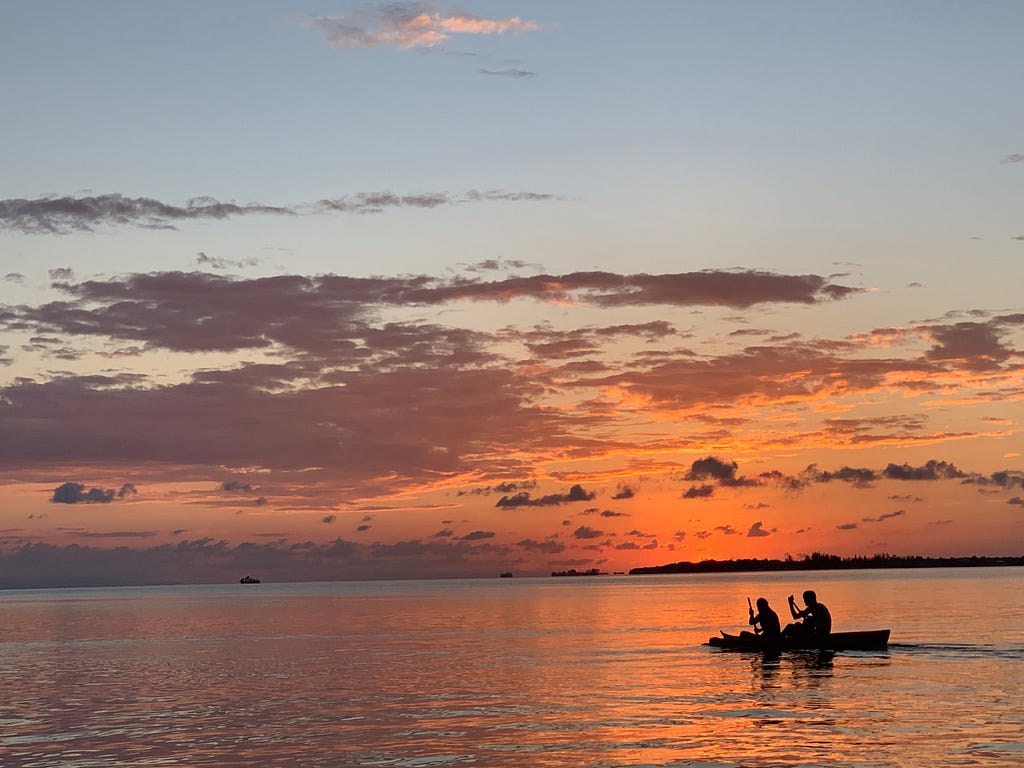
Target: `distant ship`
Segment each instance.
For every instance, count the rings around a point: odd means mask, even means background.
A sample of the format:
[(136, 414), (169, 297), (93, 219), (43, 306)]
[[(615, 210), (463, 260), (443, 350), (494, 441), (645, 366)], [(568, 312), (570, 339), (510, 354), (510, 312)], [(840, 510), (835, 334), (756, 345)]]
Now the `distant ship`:
[(507, 571), (500, 574), (500, 578), (512, 578), (514, 575), (512, 571)]
[(239, 584), (260, 584), (260, 579), (249, 576), (245, 576), (240, 579)]

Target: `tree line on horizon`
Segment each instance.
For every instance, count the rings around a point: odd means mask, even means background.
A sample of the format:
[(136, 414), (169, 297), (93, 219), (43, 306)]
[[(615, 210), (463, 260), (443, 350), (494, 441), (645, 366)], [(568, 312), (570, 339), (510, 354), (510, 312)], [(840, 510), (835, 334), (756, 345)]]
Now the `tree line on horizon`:
[(788, 556), (784, 559), (767, 559), (752, 558), (721, 560), (710, 559), (697, 562), (685, 561), (656, 566), (636, 567), (628, 572), (632, 575), (690, 573), (824, 570), (903, 568), (1014, 566), (1024, 566), (1024, 556), (999, 557), (981, 556), (943, 557), (928, 557), (917, 555), (895, 555), (880, 553), (869, 556), (856, 556), (845, 558), (832, 554), (815, 552), (798, 559)]

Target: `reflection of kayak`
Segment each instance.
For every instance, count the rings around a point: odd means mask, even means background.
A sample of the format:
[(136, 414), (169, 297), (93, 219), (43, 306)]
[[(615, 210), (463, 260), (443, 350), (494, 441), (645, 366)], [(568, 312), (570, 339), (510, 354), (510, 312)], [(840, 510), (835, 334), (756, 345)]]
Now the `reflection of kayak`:
[(889, 629), (879, 630), (830, 633), (826, 638), (806, 637), (780, 638), (777, 642), (767, 642), (759, 637), (743, 637), (722, 632), (722, 637), (710, 637), (707, 645), (730, 650), (768, 651), (795, 650), (878, 650), (886, 648), (890, 633)]

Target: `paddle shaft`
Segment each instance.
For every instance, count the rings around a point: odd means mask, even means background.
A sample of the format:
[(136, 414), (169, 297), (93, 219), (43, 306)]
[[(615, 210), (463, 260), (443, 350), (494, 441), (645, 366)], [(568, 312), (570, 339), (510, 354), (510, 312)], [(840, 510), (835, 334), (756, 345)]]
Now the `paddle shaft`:
[[(749, 615), (752, 622), (755, 615), (752, 605), (751, 600), (748, 595), (747, 599)], [(755, 624), (754, 629), (755, 634), (760, 634), (760, 629)]]

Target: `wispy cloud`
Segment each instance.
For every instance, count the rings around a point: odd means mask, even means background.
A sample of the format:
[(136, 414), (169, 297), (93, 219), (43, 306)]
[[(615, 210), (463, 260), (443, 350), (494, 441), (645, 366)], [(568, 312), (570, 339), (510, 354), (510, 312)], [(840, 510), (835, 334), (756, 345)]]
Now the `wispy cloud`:
[(530, 79), (536, 77), (537, 73), (532, 71), (515, 68), (504, 68), (500, 69), (482, 68), (478, 70), (480, 74), (490, 76), (506, 77), (516, 79)]
[(484, 202), (537, 202), (563, 199), (557, 195), (549, 193), (495, 189), (496, 190), (470, 190), (461, 195), (440, 192), (399, 195), (388, 191), (376, 192), (363, 192), (335, 198), (325, 198), (311, 205), (297, 206), (294, 212), (339, 212), (363, 214), (376, 214), (390, 208), (407, 208), (432, 209), (450, 205)]
[(402, 50), (439, 47), (457, 35), (498, 35), (538, 31), (540, 24), (516, 17), (489, 19), (462, 11), (445, 9), (428, 2), (394, 2), (371, 9), (356, 11), (349, 15), (327, 16), (312, 16), (306, 19), (305, 24), (321, 31), (332, 46), (341, 49), (362, 49), (382, 47), (392, 47)]
[[(235, 217), (255, 215), (291, 216), (335, 212), (362, 214), (376, 214), (394, 208), (430, 209), (465, 203), (543, 201), (560, 199), (557, 195), (549, 193), (495, 189), (486, 191), (470, 190), (461, 195), (438, 192), (399, 195), (388, 191), (364, 192), (289, 206), (252, 203), (241, 205), (205, 197), (191, 198), (183, 206), (144, 197), (130, 197), (116, 193), (93, 196), (44, 197), (32, 199), (17, 198), (0, 200), (0, 228), (27, 234), (67, 235), (76, 232), (91, 232), (99, 227), (134, 226), (151, 229), (176, 229), (181, 222), (192, 220), (222, 220)], [(253, 261), (235, 262), (218, 260), (200, 253), (199, 262), (217, 268), (232, 266), (253, 266)]]
[(1014, 163), (1020, 163), (1024, 162), (1024, 153), (1013, 153), (1004, 157), (1001, 162), (1005, 164)]
[(465, 535), (459, 538), (460, 541), (476, 541), (494, 538), (496, 534), (492, 531), (476, 530)]
[(892, 512), (882, 514), (875, 517), (866, 517), (862, 518), (862, 522), (883, 522), (890, 519), (900, 517), (906, 514), (905, 510), (900, 509)]
[(218, 270), (224, 270), (232, 268), (241, 269), (258, 266), (261, 260), (255, 257), (244, 259), (234, 260), (210, 256), (204, 252), (198, 252), (196, 258), (196, 265)]
[(66, 234), (75, 231), (91, 231), (99, 225), (132, 225), (149, 228), (172, 229), (177, 221), (200, 219), (224, 219), (230, 217), (257, 213), (262, 214), (289, 215), (294, 212), (286, 208), (256, 204), (241, 205), (220, 202), (210, 198), (194, 198), (179, 206), (144, 197), (131, 198), (120, 194), (107, 194), (96, 196), (70, 197), (51, 197), (31, 199), (0, 199), (0, 227), (27, 233)]

